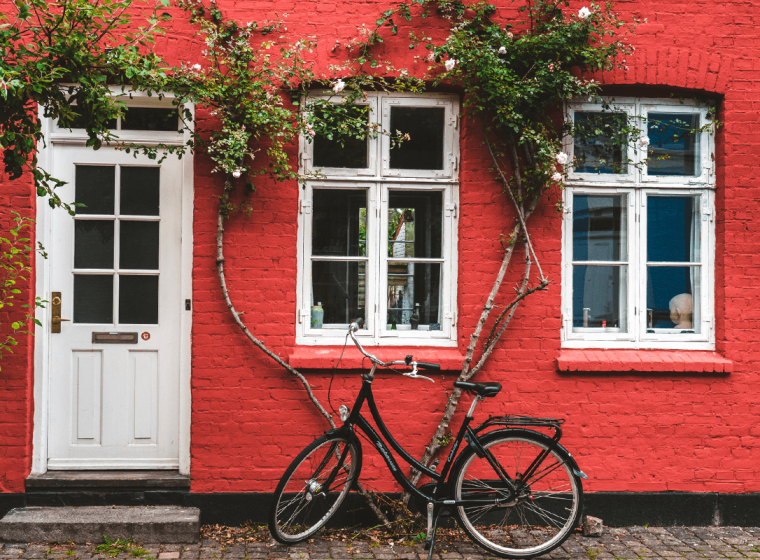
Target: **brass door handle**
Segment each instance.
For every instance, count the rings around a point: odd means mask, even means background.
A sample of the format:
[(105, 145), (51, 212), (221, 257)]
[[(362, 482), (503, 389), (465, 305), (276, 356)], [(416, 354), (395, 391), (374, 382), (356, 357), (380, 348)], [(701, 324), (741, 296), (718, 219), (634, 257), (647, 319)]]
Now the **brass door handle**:
[(51, 333), (61, 333), (61, 323), (65, 321), (71, 321), (68, 319), (61, 319), (61, 292), (52, 292), (51, 297), (52, 308), (51, 311), (52, 315), (51, 326)]

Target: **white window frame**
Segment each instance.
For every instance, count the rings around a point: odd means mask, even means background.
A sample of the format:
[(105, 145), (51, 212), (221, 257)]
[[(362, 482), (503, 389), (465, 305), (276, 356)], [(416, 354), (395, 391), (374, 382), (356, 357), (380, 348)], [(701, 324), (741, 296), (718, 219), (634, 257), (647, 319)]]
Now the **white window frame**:
[[(674, 349), (695, 350), (715, 350), (714, 312), (715, 212), (714, 194), (715, 178), (713, 169), (714, 153), (714, 126), (708, 131), (700, 132), (699, 148), (700, 175), (695, 177), (648, 176), (645, 169), (638, 169), (635, 164), (645, 161), (647, 149), (628, 147), (629, 157), (632, 162), (626, 175), (584, 174), (569, 172), (563, 197), (565, 211), (562, 226), (563, 245), (562, 260), (562, 348)], [(627, 194), (628, 198), (627, 248), (628, 258), (626, 312), (626, 333), (596, 328), (582, 329), (573, 328), (573, 241), (572, 237), (573, 217), (573, 195)], [(648, 196), (700, 196), (700, 256), (699, 333), (647, 332), (646, 316), (647, 270), (646, 252), (647, 202)], [(648, 111), (663, 113), (699, 112), (701, 126), (710, 123), (708, 109), (693, 102), (665, 99), (638, 99), (626, 98), (621, 100), (623, 109), (633, 116), (645, 116)], [(565, 117), (572, 120), (576, 111), (601, 111), (601, 103), (578, 102), (568, 105)], [(572, 138), (565, 137), (564, 150), (573, 157)], [(617, 100), (610, 100), (610, 104), (617, 109), (619, 105)]]
[[(423, 346), (456, 347), (457, 293), (458, 169), (458, 123), (459, 97), (451, 94), (392, 94), (384, 92), (367, 92), (366, 102), (371, 108), (370, 123), (379, 123), (386, 131), (390, 117), (390, 107), (396, 104), (418, 107), (443, 107), (445, 111), (444, 148), (444, 169), (435, 171), (417, 170), (387, 170), (387, 158), (390, 142), (385, 134), (368, 140), (368, 169), (318, 168), (313, 166), (313, 144), (301, 137), (299, 170), (302, 174), (319, 172), (319, 177), (311, 176), (299, 191), (299, 210), (296, 345), (342, 345), (345, 341), (345, 330), (337, 328), (312, 329), (310, 319), (311, 297), (311, 245), (313, 195), (314, 189), (367, 189), (367, 253), (365, 305), (366, 327), (357, 333), (363, 344), (371, 346)], [(387, 294), (387, 266), (389, 259), (384, 249), (387, 242), (381, 234), (387, 231), (389, 193), (394, 190), (409, 191), (440, 191), (443, 196), (443, 234), (441, 259), (409, 259), (415, 261), (442, 262), (441, 301), (441, 331), (392, 330), (387, 328), (387, 311), (383, 294)], [(341, 102), (341, 96), (316, 96), (336, 102)], [(363, 257), (350, 257), (345, 260), (358, 261)], [(380, 117), (380, 106), (384, 116)]]

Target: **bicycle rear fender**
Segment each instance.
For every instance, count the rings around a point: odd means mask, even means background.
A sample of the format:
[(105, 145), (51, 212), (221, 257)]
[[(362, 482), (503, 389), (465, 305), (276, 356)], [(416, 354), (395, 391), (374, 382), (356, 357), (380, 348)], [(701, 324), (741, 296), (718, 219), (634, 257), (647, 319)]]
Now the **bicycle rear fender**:
[(363, 454), (361, 442), (355, 433), (351, 428), (344, 425), (340, 427), (331, 429), (325, 432), (325, 437), (337, 436), (341, 436), (354, 444), (357, 450), (357, 456), (356, 460), (357, 462), (356, 477), (352, 484), (352, 490), (359, 490), (357, 485), (363, 464)]
[[(586, 479), (589, 478), (580, 469), (572, 454), (554, 439), (538, 431), (525, 429), (516, 429), (501, 429), (488, 432), (479, 436), (478, 440), (480, 444), (485, 444), (496, 438), (508, 435), (519, 436), (521, 435), (542, 440), (550, 449), (554, 449), (566, 455), (571, 468), (576, 476)], [(458, 472), (462, 462), (464, 461), (470, 449), (474, 453), (478, 454), (478, 452), (469, 441), (468, 444), (460, 453), (450, 471), (452, 473)], [(450, 477), (447, 483), (452, 482)]]

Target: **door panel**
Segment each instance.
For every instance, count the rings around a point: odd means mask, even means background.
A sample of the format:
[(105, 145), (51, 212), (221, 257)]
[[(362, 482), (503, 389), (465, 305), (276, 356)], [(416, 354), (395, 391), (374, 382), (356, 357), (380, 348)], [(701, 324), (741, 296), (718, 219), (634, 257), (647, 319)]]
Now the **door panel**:
[[(58, 190), (64, 201), (81, 203), (74, 218), (61, 209), (51, 212), (50, 291), (61, 293), (61, 319), (60, 333), (51, 333), (48, 469), (133, 468), (178, 468), (179, 363), (181, 298), (180, 289), (180, 266), (182, 169), (178, 159), (171, 157), (160, 164), (107, 148), (96, 151), (74, 146), (56, 148), (53, 175), (69, 183)], [(129, 333), (129, 343), (113, 343), (114, 336), (95, 338), (95, 333)]]

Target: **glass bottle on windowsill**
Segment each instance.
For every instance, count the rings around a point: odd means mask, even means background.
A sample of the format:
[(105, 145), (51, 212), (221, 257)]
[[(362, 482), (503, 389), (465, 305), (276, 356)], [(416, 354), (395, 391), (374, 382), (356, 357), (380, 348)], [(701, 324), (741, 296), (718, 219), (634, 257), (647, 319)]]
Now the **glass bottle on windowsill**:
[(317, 305), (313, 305), (311, 308), (311, 328), (317, 329), (321, 329), (323, 327), (324, 311), (322, 307), (321, 302), (318, 302)]
[(420, 314), (419, 310), (420, 304), (416, 303), (412, 314), (410, 318), (411, 330), (418, 330), (418, 326), (420, 321)]

